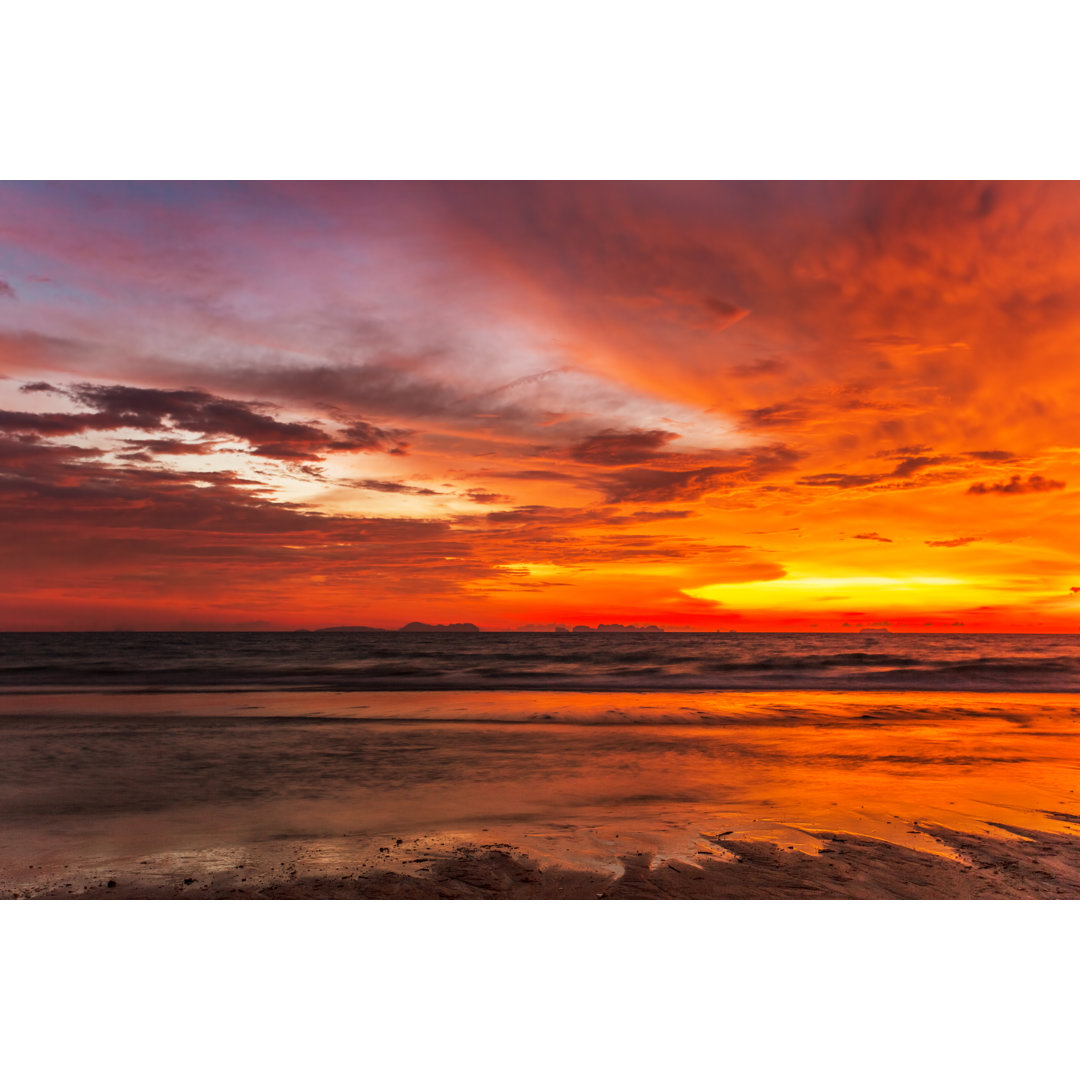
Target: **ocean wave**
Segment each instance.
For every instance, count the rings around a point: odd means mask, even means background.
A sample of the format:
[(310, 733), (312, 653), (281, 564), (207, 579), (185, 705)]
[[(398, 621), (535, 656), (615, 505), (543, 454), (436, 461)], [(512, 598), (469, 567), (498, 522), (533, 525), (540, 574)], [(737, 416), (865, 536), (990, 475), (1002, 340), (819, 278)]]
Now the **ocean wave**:
[(425, 689), (485, 687), (618, 690), (681, 689), (864, 688), (939, 689), (1080, 689), (1080, 640), (1071, 636), (985, 635), (893, 635), (878, 648), (861, 636), (826, 634), (652, 634), (646, 644), (639, 636), (526, 634), (413, 635), (303, 634), (116, 634), (0, 634), (0, 685), (10, 688), (88, 687), (227, 689), (234, 687), (276, 689)]

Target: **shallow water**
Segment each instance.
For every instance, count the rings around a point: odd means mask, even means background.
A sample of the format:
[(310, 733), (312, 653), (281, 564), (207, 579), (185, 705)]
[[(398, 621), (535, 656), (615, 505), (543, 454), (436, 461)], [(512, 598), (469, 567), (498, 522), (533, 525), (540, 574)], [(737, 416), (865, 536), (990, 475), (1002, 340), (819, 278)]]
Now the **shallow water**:
[(598, 866), (629, 847), (671, 854), (693, 851), (703, 833), (767, 839), (807, 851), (816, 851), (819, 831), (849, 832), (950, 854), (914, 823), (936, 823), (967, 832), (993, 832), (1005, 825), (1077, 833), (1080, 783), (1080, 696), (1070, 694), (840, 691), (732, 692), (420, 691), (244, 691), (185, 693), (9, 693), (0, 705), (0, 863), (7, 867), (298, 838), (403, 837), (444, 834), (509, 837), (541, 857)]

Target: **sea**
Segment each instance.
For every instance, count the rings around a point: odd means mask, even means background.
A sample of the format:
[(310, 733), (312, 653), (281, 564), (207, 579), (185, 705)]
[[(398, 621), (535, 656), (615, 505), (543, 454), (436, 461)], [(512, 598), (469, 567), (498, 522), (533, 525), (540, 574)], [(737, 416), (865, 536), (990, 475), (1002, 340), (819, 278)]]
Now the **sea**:
[(919, 824), (984, 833), (1005, 829), (1077, 831), (1080, 811), (1080, 638), (1067, 635), (669, 633), (643, 632), (508, 633), (343, 631), (276, 633), (0, 633), (0, 886), (16, 888), (38, 869), (176, 852), (239, 851), (282, 840), (390, 845), (403, 838), (503, 839), (541, 860), (615, 869), (626, 845), (664, 857), (688, 857), (705, 833), (764, 840), (815, 852), (825, 831), (873, 837), (947, 855), (939, 840)]
[(15, 692), (53, 688), (100, 690), (113, 687), (141, 691), (220, 689), (333, 691), (437, 689), (704, 690), (854, 689), (1063, 692), (1080, 690), (1080, 635), (1002, 635), (862, 633), (842, 634), (611, 632), (572, 633), (370, 632), (340, 631), (279, 633), (11, 633), (0, 635), (0, 688)]

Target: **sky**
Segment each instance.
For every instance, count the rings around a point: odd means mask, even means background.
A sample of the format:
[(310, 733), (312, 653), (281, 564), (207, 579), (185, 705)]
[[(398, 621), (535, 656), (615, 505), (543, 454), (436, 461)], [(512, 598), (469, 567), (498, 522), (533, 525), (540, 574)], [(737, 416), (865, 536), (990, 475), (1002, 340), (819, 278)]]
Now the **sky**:
[(680, 629), (769, 631), (1072, 632), (1080, 629), (1080, 427), (1080, 185), (1066, 182), (410, 183), (0, 183), (0, 630), (283, 629), (469, 621), (487, 630), (619, 623)]

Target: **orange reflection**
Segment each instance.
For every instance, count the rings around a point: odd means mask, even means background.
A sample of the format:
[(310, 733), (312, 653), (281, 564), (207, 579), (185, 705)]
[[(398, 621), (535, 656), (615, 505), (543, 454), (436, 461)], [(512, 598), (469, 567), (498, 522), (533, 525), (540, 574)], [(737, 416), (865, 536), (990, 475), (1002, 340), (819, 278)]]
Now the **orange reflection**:
[[(764, 840), (813, 853), (820, 833), (842, 832), (951, 856), (932, 830), (937, 826), (971, 834), (1005, 835), (1009, 827), (1079, 835), (1076, 767), (1080, 706), (1075, 695), (904, 693), (613, 693), (371, 692), (367, 693), (201, 694), (43, 695), (5, 701), (7, 735), (32, 733), (35, 750), (54, 754), (48, 770), (17, 756), (27, 740), (11, 742), (8, 765), (24, 778), (25, 790), (8, 785), (6, 853), (29, 850), (67, 856), (210, 847), (290, 836), (458, 835), (507, 839), (544, 859), (587, 865), (612, 865), (627, 851), (694, 857), (706, 836)], [(104, 732), (110, 740), (108, 761), (93, 750)]]

